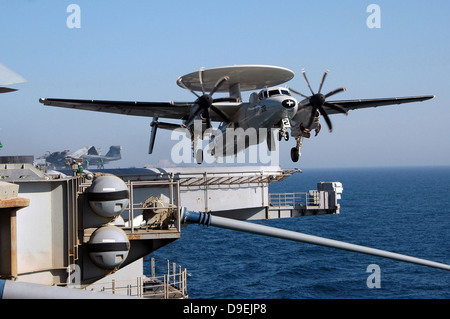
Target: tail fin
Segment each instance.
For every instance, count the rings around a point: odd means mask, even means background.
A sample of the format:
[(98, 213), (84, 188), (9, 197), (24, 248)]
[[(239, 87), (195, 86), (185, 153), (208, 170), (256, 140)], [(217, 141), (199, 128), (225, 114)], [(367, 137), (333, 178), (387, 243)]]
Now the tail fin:
[(95, 146), (91, 146), (88, 150), (87, 154), (90, 155), (100, 155), (96, 147)]
[(106, 153), (106, 157), (118, 157), (120, 160), (121, 156), (121, 152), (120, 154), (122, 147), (120, 146), (110, 146), (110, 148), (107, 154)]

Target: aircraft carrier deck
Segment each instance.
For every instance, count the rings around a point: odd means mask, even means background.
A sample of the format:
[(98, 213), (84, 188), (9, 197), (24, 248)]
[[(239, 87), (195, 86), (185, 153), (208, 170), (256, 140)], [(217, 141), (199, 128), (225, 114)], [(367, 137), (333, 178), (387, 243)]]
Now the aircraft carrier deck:
[(162, 247), (182, 237), (183, 210), (197, 212), (206, 216), (212, 215), (242, 220), (265, 219), (339, 213), (339, 201), (343, 186), (338, 182), (318, 183), (318, 189), (306, 192), (269, 194), (269, 185), (287, 178), (294, 174), (300, 174), (301, 170), (284, 170), (276, 166), (234, 167), (208, 167), (113, 169), (87, 171), (75, 170), (65, 172), (41, 170), (30, 164), (4, 163), (0, 166), (1, 183), (0, 188), (0, 226), (1, 233), (0, 294), (4, 298), (99, 298), (122, 297), (155, 298), (188, 298), (187, 269), (168, 261), (151, 260), (151, 276), (143, 274), (143, 258)]

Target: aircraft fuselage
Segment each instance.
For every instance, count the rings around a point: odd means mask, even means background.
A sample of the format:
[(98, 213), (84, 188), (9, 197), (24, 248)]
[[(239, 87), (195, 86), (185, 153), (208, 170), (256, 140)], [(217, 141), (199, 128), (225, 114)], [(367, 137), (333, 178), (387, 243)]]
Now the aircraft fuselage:
[(218, 131), (214, 135), (215, 156), (234, 155), (252, 145), (255, 145), (265, 141), (273, 128), (281, 128), (285, 125), (289, 126), (289, 121), (296, 115), (298, 108), (298, 103), (296, 99), (292, 97), (287, 89), (276, 87), (261, 90), (258, 94), (254, 93), (251, 95), (249, 103), (242, 103), (238, 114), (236, 114), (231, 123), (220, 125)]

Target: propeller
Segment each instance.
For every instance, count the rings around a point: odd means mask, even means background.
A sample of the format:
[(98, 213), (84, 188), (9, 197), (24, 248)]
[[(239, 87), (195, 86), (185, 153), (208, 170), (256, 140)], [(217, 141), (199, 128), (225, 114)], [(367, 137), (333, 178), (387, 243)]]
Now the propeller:
[(158, 117), (154, 117), (152, 123), (149, 125), (152, 127), (150, 139), (149, 148), (149, 154), (152, 154), (155, 142), (156, 134), (159, 122), (158, 121)]
[(229, 80), (229, 76), (224, 76), (217, 81), (214, 87), (209, 94), (205, 92), (203, 76), (204, 68), (199, 69), (199, 80), (202, 90), (202, 95), (197, 94), (195, 91), (187, 87), (183, 82), (181, 76), (178, 80), (179, 85), (193, 93), (197, 98), (195, 102), (198, 106), (197, 108), (191, 115), (186, 122), (187, 123), (182, 124), (182, 127), (189, 127), (193, 122), (198, 115), (202, 113), (204, 114), (206, 120), (207, 128), (211, 128), (212, 127), (210, 114), (210, 110), (212, 110), (223, 119), (223, 122), (230, 123), (229, 117), (216, 107), (212, 103), (222, 101), (229, 101), (234, 102), (237, 100), (232, 98), (227, 98), (213, 99), (213, 95), (225, 82)]
[(306, 76), (305, 70), (303, 68), (302, 73), (303, 77), (312, 95), (311, 96), (307, 96), (299, 92), (289, 88), (289, 90), (296, 94), (308, 99), (308, 103), (303, 106), (312, 106), (312, 110), (310, 120), (307, 126), (308, 129), (310, 129), (313, 123), (314, 118), (318, 109), (321, 115), (322, 114), (329, 128), (330, 132), (332, 132), (332, 124), (330, 119), (323, 106), (325, 106), (335, 110), (340, 113), (348, 114), (347, 110), (343, 107), (338, 104), (334, 103), (326, 102), (327, 98), (338, 93), (347, 90), (344, 88), (339, 88), (335, 89), (324, 95), (321, 92), (325, 79), (329, 71), (327, 69), (324, 73), (321, 80), (318, 93), (316, 93), (313, 91), (308, 80)]

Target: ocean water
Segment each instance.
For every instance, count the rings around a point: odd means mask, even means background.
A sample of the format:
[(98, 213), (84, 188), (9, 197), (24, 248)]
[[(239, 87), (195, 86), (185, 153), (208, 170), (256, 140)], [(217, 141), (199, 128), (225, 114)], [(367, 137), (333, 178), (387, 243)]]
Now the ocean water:
[[(217, 228), (190, 225), (182, 229), (182, 238), (164, 247), (146, 258), (145, 265), (148, 266), (148, 258), (167, 259), (187, 268), (189, 297), (195, 299), (404, 299), (450, 299), (450, 272), (423, 266), (345, 251)], [(270, 220), (255, 222), (266, 225), (329, 238), (450, 264), (450, 167), (420, 167), (412, 168), (304, 169), (302, 174), (296, 174), (281, 182), (271, 184), (269, 192), (303, 192), (315, 188), (318, 181), (341, 181), (344, 188), (341, 201), (341, 214)], [(368, 278), (374, 273), (367, 267), (374, 264), (379, 267), (378, 280), (379, 288), (368, 288)]]

